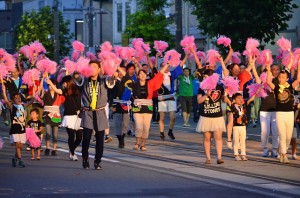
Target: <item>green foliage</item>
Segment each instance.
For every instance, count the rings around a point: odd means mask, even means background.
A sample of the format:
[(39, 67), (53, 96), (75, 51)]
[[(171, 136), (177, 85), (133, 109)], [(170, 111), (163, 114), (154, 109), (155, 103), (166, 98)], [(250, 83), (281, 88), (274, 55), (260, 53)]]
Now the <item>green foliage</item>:
[(171, 22), (167, 20), (163, 8), (168, 5), (166, 0), (138, 0), (137, 3), (139, 9), (134, 13), (128, 16), (127, 23), (125, 31), (129, 38), (143, 38), (145, 42), (149, 42), (152, 46), (154, 41), (155, 40), (163, 40), (169, 43), (169, 48), (174, 47), (174, 42), (173, 37), (167, 27)]
[[(38, 39), (42, 43), (48, 52), (47, 57), (53, 60), (54, 54), (53, 39), (48, 39), (48, 35), (54, 35), (53, 18), (53, 13), (50, 7), (45, 7), (38, 12), (34, 11), (30, 13), (26, 12), (22, 17), (22, 19), (16, 28), (16, 49), (19, 50), (19, 48), (32, 42)], [(70, 39), (74, 36), (70, 32), (68, 26), (71, 23), (68, 21), (64, 21), (61, 11), (59, 14), (59, 25), (60, 33), (59, 37), (60, 43), (60, 56), (64, 56), (68, 55), (71, 46)]]
[(212, 38), (220, 35), (224, 35), (231, 38), (233, 49), (243, 51), (245, 47), (246, 40), (250, 37), (258, 39), (261, 41), (274, 43), (275, 36), (281, 31), (286, 30), (288, 26), (287, 22), (292, 18), (293, 8), (297, 8), (298, 5), (292, 4), (292, 0), (244, 0), (240, 1), (234, 0), (190, 0), (194, 8), (193, 14), (196, 15), (199, 22), (199, 29), (203, 30), (203, 33)]

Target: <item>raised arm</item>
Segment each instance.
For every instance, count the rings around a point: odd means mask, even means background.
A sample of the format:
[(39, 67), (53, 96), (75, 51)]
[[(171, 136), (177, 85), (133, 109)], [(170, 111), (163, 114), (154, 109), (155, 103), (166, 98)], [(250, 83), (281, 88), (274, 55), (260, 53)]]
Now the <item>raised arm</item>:
[(186, 62), (189, 56), (189, 54), (185, 54), (185, 56), (183, 60), (181, 61), (180, 66), (180, 67), (184, 67), (183, 66)]
[(46, 81), (47, 83), (54, 91), (55, 92), (60, 95), (64, 94), (63, 93), (62, 90), (57, 88), (52, 82), (49, 78), (46, 78)]
[(298, 59), (297, 72), (297, 79), (292, 83), (292, 87), (294, 88), (298, 86), (300, 81), (300, 58)]
[(272, 82), (272, 79), (271, 74), (272, 76), (270, 69), (270, 65), (268, 65), (270, 64), (266, 65), (267, 73), (267, 83), (272, 90), (276, 89), (275, 88), (275, 86)]
[(153, 65), (148, 52), (145, 52), (145, 54), (147, 58), (148, 64), (151, 70), (152, 70), (154, 66)]
[(159, 53), (156, 53), (155, 62), (155, 66), (153, 67), (158, 68), (158, 59), (160, 55)]
[(7, 97), (6, 88), (5, 84), (4, 84), (2, 79), (1, 78), (2, 84), (2, 91), (4, 99), (4, 100), (8, 106), (11, 111), (12, 109), (12, 103), (9, 101)]
[(222, 56), (220, 54), (218, 58), (221, 64), (224, 76), (225, 77), (229, 76), (229, 71), (225, 65), (225, 61), (224, 63)]
[(262, 89), (262, 85), (255, 93), (247, 102), (247, 106), (254, 100), (261, 90)]
[(229, 52), (225, 60), (224, 61), (225, 64), (227, 64), (231, 57), (234, 51), (233, 50), (231, 46), (229, 46)]
[(21, 76), (23, 76), (23, 69), (21, 67), (20, 61), (20, 57), (18, 54), (17, 65), (18, 69)]
[(255, 78), (255, 82), (259, 84), (261, 84), (261, 79), (259, 77), (255, 66), (256, 58), (252, 58), (252, 56), (250, 56), (249, 59), (249, 64), (251, 65), (252, 71), (253, 74)]
[(192, 52), (194, 57), (197, 69), (202, 69), (203, 68), (202, 64), (197, 55), (196, 51), (194, 51)]

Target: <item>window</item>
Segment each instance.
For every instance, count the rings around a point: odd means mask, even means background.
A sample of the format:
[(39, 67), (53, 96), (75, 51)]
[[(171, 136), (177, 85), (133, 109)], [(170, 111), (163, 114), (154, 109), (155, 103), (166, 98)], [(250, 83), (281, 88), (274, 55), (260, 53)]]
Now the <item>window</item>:
[(122, 3), (117, 3), (117, 32), (122, 32)]
[(1, 32), (0, 35), (0, 48), (8, 49), (12, 49), (12, 33), (5, 32)]
[(80, 20), (78, 19), (76, 20), (75, 21), (75, 40), (77, 40), (83, 42), (83, 21), (81, 18)]
[(131, 13), (131, 3), (130, 2), (126, 2), (125, 5), (125, 10), (126, 18), (126, 22), (127, 24), (128, 17)]

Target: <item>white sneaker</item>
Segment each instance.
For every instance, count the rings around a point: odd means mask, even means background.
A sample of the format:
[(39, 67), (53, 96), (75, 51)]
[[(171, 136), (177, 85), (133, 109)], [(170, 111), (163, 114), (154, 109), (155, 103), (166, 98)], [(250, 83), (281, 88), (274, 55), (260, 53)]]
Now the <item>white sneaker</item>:
[(292, 157), (293, 160), (298, 160), (298, 156), (295, 154), (293, 154)]
[(77, 155), (75, 153), (73, 156), (73, 161), (78, 161)]
[(232, 142), (230, 141), (231, 142), (227, 141), (227, 145), (228, 149), (232, 150)]
[(267, 148), (265, 148), (263, 153), (263, 157), (268, 157), (269, 156), (269, 152)]
[(73, 160), (73, 156), (70, 152), (69, 157), (70, 158), (68, 159)]

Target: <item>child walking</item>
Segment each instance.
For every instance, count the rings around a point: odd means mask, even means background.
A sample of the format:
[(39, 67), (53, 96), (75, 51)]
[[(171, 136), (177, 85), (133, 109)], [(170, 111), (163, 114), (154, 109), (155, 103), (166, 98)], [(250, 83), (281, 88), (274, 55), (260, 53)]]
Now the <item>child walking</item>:
[(11, 142), (15, 144), (15, 148), (16, 152), (14, 157), (12, 159), (12, 167), (16, 167), (18, 161), (19, 168), (20, 167), (25, 167), (25, 165), (21, 158), (21, 152), (23, 145), (26, 141), (26, 137), (25, 130), (26, 121), (25, 119), (26, 117), (25, 108), (31, 104), (34, 100), (34, 95), (33, 97), (29, 102), (23, 105), (22, 102), (20, 93), (13, 93), (11, 96), (11, 100), (13, 101), (9, 101), (6, 92), (6, 88), (2, 80), (2, 88), (4, 99), (10, 110), (11, 114), (11, 128), (9, 134), (10, 134)]
[[(236, 162), (237, 161), (247, 161), (246, 152), (246, 128), (248, 121), (246, 116), (247, 114), (247, 108), (251, 102), (255, 99), (256, 96), (259, 92), (261, 88), (257, 90), (257, 91), (249, 100), (244, 102), (243, 96), (241, 93), (237, 93), (233, 95), (232, 100), (233, 98), (233, 102), (231, 102), (226, 96), (225, 99), (226, 103), (230, 106), (231, 111), (232, 109), (233, 117), (233, 148)], [(241, 155), (240, 157), (239, 152), (238, 148), (240, 144)]]
[[(34, 129), (35, 132), (39, 139), (41, 140), (41, 133), (43, 129), (43, 124), (39, 119), (39, 110), (36, 108), (34, 108), (30, 110), (30, 118), (31, 118), (27, 123), (27, 128), (31, 128)], [(31, 160), (40, 160), (40, 158), (41, 146), (36, 148), (32, 147), (31, 148)], [(37, 156), (35, 159), (35, 149), (37, 152)]]

